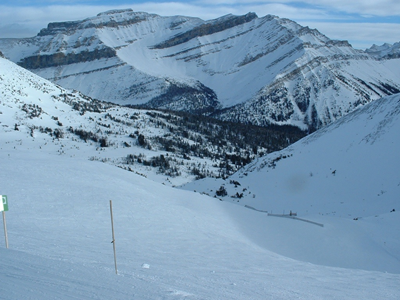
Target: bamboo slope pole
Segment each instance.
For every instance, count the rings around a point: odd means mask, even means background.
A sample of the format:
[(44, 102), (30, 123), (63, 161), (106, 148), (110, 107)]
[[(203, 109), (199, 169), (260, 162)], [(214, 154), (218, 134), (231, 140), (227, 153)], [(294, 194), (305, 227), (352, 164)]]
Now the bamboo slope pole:
[(116, 253), (115, 238), (114, 232), (113, 217), (112, 204), (112, 200), (110, 200), (110, 209), (111, 219), (112, 235), (112, 241), (111, 243), (113, 244), (114, 258), (115, 270), (116, 274), (118, 274), (117, 267)]

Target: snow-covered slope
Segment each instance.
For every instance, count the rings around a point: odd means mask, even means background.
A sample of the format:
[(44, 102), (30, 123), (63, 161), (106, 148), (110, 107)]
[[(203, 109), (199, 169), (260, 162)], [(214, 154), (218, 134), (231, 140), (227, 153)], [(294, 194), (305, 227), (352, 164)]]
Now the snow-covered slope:
[(193, 180), (197, 177), (211, 176), (215, 177), (229, 175), (244, 164), (249, 162), (260, 153), (280, 149), (304, 136), (300, 131), (261, 128), (242, 126), (235, 126), (208, 118), (197, 118), (165, 112), (134, 109), (97, 101), (74, 91), (66, 90), (28, 71), (5, 59), (0, 57), (0, 131), (3, 137), (2, 151), (9, 149), (22, 150), (39, 148), (47, 152), (105, 162), (162, 182), (169, 185), (177, 185)]
[[(27, 299), (261, 299), (286, 299), (291, 298), (314, 299), (398, 299), (400, 275), (392, 273), (397, 265), (379, 246), (378, 242), (397, 234), (399, 229), (391, 226), (387, 219), (381, 225), (387, 230), (377, 237), (371, 238), (360, 223), (329, 219), (323, 227), (291, 220), (268, 217), (261, 213), (199, 194), (171, 188), (106, 164), (46, 154), (38, 150), (23, 151), (1, 151), (0, 191), (8, 196), (10, 210), (6, 212), (9, 243), (9, 249), (5, 249), (3, 235), (0, 233), (0, 292), (2, 299), (12, 300)], [(304, 255), (322, 243), (332, 246), (319, 254), (327, 263), (330, 257), (340, 257), (344, 260), (356, 259), (357, 269), (345, 269), (318, 265), (293, 260), (267, 250), (266, 244), (280, 245), (291, 236), (293, 231), (305, 238), (301, 243), (292, 239), (291, 248)], [(112, 245), (109, 200), (113, 200), (113, 208), (118, 270), (119, 276), (115, 275)], [(340, 241), (350, 243), (337, 245)], [(397, 212), (392, 217), (398, 219)], [(371, 226), (376, 224), (373, 218)], [(369, 271), (358, 269), (381, 270)]]
[(11, 60), (65, 87), (75, 89), (95, 98), (123, 104), (144, 104), (154, 107), (208, 114), (223, 119), (263, 125), (272, 124), (292, 124), (304, 129), (313, 129), (321, 127), (362, 105), (386, 95), (400, 91), (400, 59), (378, 61), (369, 54), (353, 49), (346, 41), (333, 41), (317, 31), (288, 20), (269, 15), (259, 18), (253, 12), (242, 16), (229, 15), (210, 21), (180, 16), (166, 17), (128, 10), (106, 12), (82, 21), (73, 22), (51, 23), (34, 38), (15, 40), (6, 39), (0, 40), (0, 50)]
[[(278, 215), (291, 218), (290, 214), (296, 213), (298, 218), (309, 220), (325, 225), (330, 220), (340, 220), (340, 226), (344, 226), (338, 242), (338, 247), (343, 247), (343, 252), (352, 247), (352, 239), (358, 239), (362, 234), (357, 238), (348, 236), (345, 227), (352, 226), (359, 228), (367, 236), (372, 236), (378, 239), (374, 245), (394, 258), (393, 265), (399, 266), (400, 256), (400, 222), (398, 216), (400, 204), (400, 163), (398, 156), (400, 149), (399, 131), (400, 127), (400, 94), (378, 100), (363, 107), (281, 151), (269, 154), (256, 160), (225, 180), (203, 180), (188, 184), (183, 188), (205, 193), (223, 200), (261, 211), (266, 215)], [(297, 252), (300, 246), (290, 248), (291, 243), (300, 244), (304, 236), (295, 231), (288, 234), (286, 241), (276, 245), (268, 240), (264, 243), (268, 249), (275, 250), (286, 248), (285, 253), (291, 257), (301, 259), (301, 255)], [(329, 245), (324, 245), (326, 232), (318, 236), (315, 246), (317, 250), (308, 252), (308, 261), (319, 262), (322, 248), (328, 251)], [(277, 238), (272, 230), (266, 229), (268, 238)], [(385, 236), (388, 227), (392, 228), (389, 236)], [(374, 263), (386, 255), (373, 258)], [(353, 263), (357, 261), (356, 257), (350, 257)]]

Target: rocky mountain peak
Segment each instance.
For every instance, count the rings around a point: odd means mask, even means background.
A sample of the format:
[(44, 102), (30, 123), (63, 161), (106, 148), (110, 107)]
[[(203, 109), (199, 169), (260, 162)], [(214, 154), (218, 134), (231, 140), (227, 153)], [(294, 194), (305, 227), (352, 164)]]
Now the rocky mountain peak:
[(47, 28), (42, 29), (38, 34), (38, 36), (46, 36), (60, 34), (67, 34), (78, 29), (81, 24), (81, 21), (69, 21), (67, 22), (53, 22), (48, 24)]
[(400, 58), (400, 42), (398, 42), (393, 44), (385, 43), (383, 45), (379, 46), (375, 44), (371, 47), (368, 49), (366, 49), (366, 53), (367, 53), (379, 59), (383, 58), (386, 59)]
[(112, 10), (100, 13), (95, 17), (86, 19), (79, 21), (53, 22), (48, 24), (47, 28), (43, 29), (39, 32), (38, 36), (46, 36), (59, 34), (63, 34), (70, 35), (77, 30), (82, 29), (94, 28), (111, 27), (126, 26), (147, 20), (147, 18), (157, 16), (157, 15), (145, 13), (146, 12), (135, 12), (131, 9), (122, 9), (120, 10)]

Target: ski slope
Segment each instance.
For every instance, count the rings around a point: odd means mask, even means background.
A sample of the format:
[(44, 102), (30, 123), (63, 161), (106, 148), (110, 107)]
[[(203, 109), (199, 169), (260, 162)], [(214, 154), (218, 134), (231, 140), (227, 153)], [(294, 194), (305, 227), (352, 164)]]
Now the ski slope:
[[(165, 186), (129, 172), (101, 163), (49, 155), (34, 151), (5, 153), (1, 151), (2, 170), (0, 174), (1, 192), (8, 195), (10, 210), (6, 213), (10, 248), (1, 247), (0, 292), (2, 299), (285, 299), (293, 298), (306, 299), (398, 299), (400, 292), (398, 288), (399, 274), (376, 271), (330, 267), (294, 260), (268, 250), (263, 245), (269, 241), (276, 244), (285, 239), (290, 231), (296, 230), (308, 236), (328, 231), (327, 240), (344, 229), (356, 239), (359, 233), (350, 226), (338, 229), (331, 226), (321, 227), (290, 220), (268, 217), (264, 214), (206, 196)], [(113, 207), (118, 269), (119, 274), (115, 275), (111, 238), (109, 199), (113, 199)], [(308, 249), (297, 247), (295, 239), (292, 246), (304, 254)], [(274, 241), (265, 231), (267, 227), (275, 233)], [(354, 258), (360, 249), (352, 249)], [(369, 259), (376, 260), (373, 251)], [(329, 254), (334, 255), (334, 247)]]

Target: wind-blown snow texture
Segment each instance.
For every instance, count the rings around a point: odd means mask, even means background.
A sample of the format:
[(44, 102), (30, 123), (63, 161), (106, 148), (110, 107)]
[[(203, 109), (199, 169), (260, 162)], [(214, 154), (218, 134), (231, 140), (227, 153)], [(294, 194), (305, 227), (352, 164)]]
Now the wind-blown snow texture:
[(259, 18), (253, 12), (243, 16), (230, 15), (208, 21), (183, 16), (163, 17), (152, 14), (123, 10), (106, 12), (85, 20), (73, 22), (51, 23), (35, 37), (28, 39), (0, 39), (0, 50), (11, 60), (64, 87), (78, 90), (91, 97), (123, 104), (145, 104), (155, 107), (209, 114), (222, 119), (262, 125), (275, 124), (292, 124), (304, 129), (314, 130), (330, 123), (356, 108), (377, 99), (400, 91), (400, 59), (381, 59), (367, 53), (353, 49), (346, 41), (333, 41), (317, 31), (288, 20), (269, 15)]
[[(0, 248), (0, 296), (5, 299), (264, 299), (302, 298), (307, 299), (399, 299), (398, 283), (400, 279), (398, 211), (388, 212), (396, 207), (399, 186), (398, 161), (392, 159), (398, 151), (399, 95), (379, 100), (285, 150), (262, 158), (227, 181), (241, 181), (242, 187), (234, 189), (234, 184), (226, 184), (229, 196), (239, 191), (247, 195), (242, 199), (226, 197), (221, 202), (216, 198), (163, 185), (140, 175), (98, 161), (111, 156), (129, 153), (126, 148), (103, 147), (73, 137), (64, 127), (92, 129), (93, 123), (112, 131), (110, 142), (124, 141), (129, 127), (104, 119), (106, 110), (114, 119), (129, 112), (138, 118), (135, 126), (148, 124), (148, 118), (138, 112), (95, 101), (52, 84), (0, 57), (1, 100), (0, 105), (0, 193), (8, 196), (10, 210), (6, 213), (10, 249)], [(298, 217), (325, 225), (321, 226), (294, 219), (273, 217), (229, 202), (251, 205), (258, 210), (296, 210)], [(110, 198), (113, 205), (119, 275), (114, 274), (109, 207)], [(273, 184), (293, 187), (291, 191), (273, 188)], [(288, 185), (285, 180), (291, 173), (296, 179)], [(153, 134), (158, 134), (153, 127), (146, 127)], [(88, 157), (99, 157), (89, 162)], [(364, 180), (368, 187), (359, 185)]]

